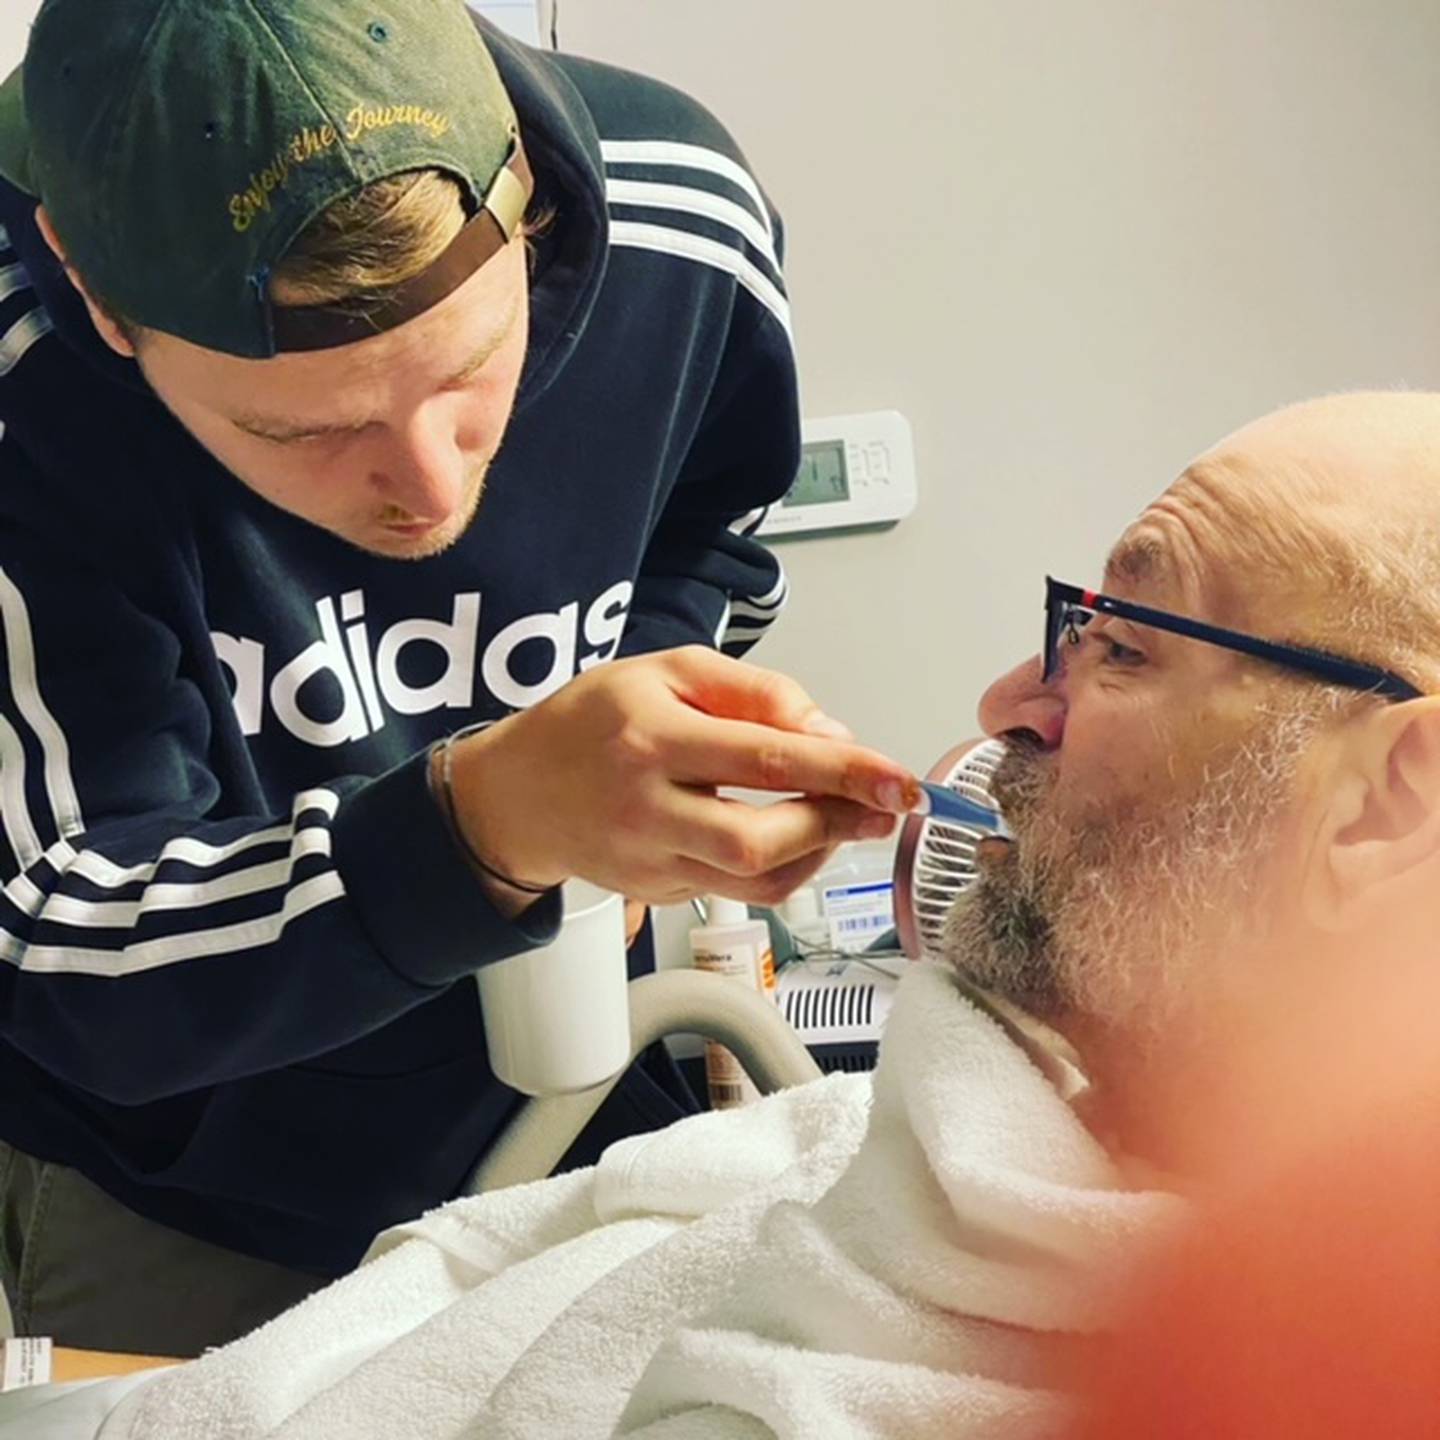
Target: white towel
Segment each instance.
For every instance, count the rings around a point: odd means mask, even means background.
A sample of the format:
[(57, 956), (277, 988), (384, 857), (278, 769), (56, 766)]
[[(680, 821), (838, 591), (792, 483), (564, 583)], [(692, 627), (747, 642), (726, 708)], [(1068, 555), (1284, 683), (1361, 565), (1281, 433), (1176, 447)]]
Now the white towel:
[[(518, 1360), (542, 1343), (543, 1333), (561, 1311), (578, 1304), (627, 1259), (674, 1236), (711, 1210), (723, 1213), (728, 1246), (698, 1245), (703, 1263), (663, 1303), (687, 1296), (690, 1309), (710, 1298), (701, 1274), (735, 1262), (770, 1193), (819, 1194), (859, 1146), (871, 1093), (866, 1077), (836, 1076), (739, 1110), (709, 1114), (612, 1146), (597, 1168), (452, 1204), (380, 1237), (363, 1266), (257, 1332), (182, 1369), (163, 1374), (120, 1406), (100, 1432), (102, 1440), (156, 1440), (193, 1435), (222, 1440), (395, 1437), (417, 1440), (460, 1434)], [(663, 1332), (661, 1309), (623, 1335), (604, 1324), (586, 1340), (614, 1394), (609, 1406), (615, 1417)], [(585, 1406), (569, 1368), (555, 1404)]]
[(755, 1437), (1029, 1436), (1054, 1419), (1053, 1367), (1074, 1339), (1100, 1328), (1134, 1242), (1172, 1208), (1164, 1196), (1128, 1193), (1106, 1155), (1010, 1036), (964, 997), (947, 970), (926, 964), (908, 972), (891, 1015), (874, 1091), (863, 1077), (833, 1077), (740, 1110), (705, 1116), (611, 1147), (595, 1170), (454, 1204), (382, 1238), (368, 1264), (257, 1333), (131, 1394), (101, 1432), (105, 1440), (171, 1440), (175, 1437), (414, 1440), (584, 1440), (622, 1434), (652, 1440), (737, 1440)]
[(1127, 1192), (1116, 1168), (1053, 1088), (1000, 1026), (965, 999), (945, 968), (922, 965), (907, 975), (888, 1024), (869, 1127), (863, 1146), (829, 1192), (813, 1205), (772, 1205), (728, 1296), (683, 1324), (660, 1347), (627, 1406), (618, 1433), (647, 1440), (706, 1440), (757, 1435), (788, 1437), (1017, 1437), (1049, 1433), (1059, 1418), (1053, 1388), (1076, 1349), (1102, 1329), (1145, 1238), (1178, 1213), (1172, 1197)]

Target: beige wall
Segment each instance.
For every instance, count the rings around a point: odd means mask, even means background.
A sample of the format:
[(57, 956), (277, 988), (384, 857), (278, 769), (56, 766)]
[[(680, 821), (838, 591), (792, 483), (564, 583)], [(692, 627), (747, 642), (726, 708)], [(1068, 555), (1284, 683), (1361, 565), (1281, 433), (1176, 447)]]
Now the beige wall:
[(974, 703), (989, 677), (1037, 645), (1043, 572), (1082, 582), (1097, 578), (1105, 549), (1125, 520), (1203, 445), (1260, 411), (1315, 392), (1369, 385), (1440, 386), (1440, 7), (1431, 0), (1043, 0), (662, 0), (561, 0), (561, 46), (661, 75), (707, 101), (735, 131), (789, 223), (789, 262), (807, 414), (898, 407), (913, 421), (923, 494), (916, 516), (887, 534), (786, 544), (796, 594), (786, 620), (756, 657), (795, 674), (865, 737), (919, 767), (975, 728)]
[[(6, 74), (23, 56), (31, 19), (39, 11), (40, 0), (0, 0), (0, 75)], [(554, 0), (536, 0), (536, 13), (542, 32), (548, 25)], [(501, 4), (520, 3), (520, 0), (500, 0)]]
[(8, 74), (21, 59), (27, 42), (29, 26), (33, 17), (39, 8), (39, 0), (0, 0), (0, 76)]

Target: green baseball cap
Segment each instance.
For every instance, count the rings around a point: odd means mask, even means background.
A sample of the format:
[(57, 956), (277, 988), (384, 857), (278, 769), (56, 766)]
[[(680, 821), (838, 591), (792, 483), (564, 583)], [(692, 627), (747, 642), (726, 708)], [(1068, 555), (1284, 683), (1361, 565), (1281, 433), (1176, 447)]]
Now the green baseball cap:
[[(44, 203), (72, 263), (96, 294), (129, 320), (215, 350), (251, 358), (349, 343), (403, 323), (450, 294), (514, 236), (533, 188), (513, 109), (492, 58), (462, 0), (44, 0), (23, 63), (0, 87), (0, 174)], [(445, 170), (459, 182), (472, 219), (430, 270), (366, 308), (272, 306), (269, 275), (307, 226), (331, 205), (386, 177), (417, 169)]]

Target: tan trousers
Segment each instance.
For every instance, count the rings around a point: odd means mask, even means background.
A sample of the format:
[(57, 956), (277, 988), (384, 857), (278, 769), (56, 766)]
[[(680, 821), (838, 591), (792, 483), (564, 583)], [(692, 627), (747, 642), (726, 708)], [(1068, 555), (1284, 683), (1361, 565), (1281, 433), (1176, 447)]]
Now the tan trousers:
[(133, 1213), (74, 1170), (34, 1159), (0, 1142), (0, 1282), (8, 1296), (17, 1335), (50, 1335), (58, 1346), (188, 1358), (242, 1335), (294, 1305), (327, 1282), (191, 1238)]

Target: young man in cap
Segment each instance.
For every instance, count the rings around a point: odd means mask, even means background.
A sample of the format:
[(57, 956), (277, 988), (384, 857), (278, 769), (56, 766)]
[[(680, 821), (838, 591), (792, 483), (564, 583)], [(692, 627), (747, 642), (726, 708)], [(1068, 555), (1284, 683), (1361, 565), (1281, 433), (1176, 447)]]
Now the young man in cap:
[[(559, 882), (576, 875), (652, 903), (712, 890), (761, 901), (783, 895), (841, 839), (883, 831), (914, 790), (906, 772), (856, 745), (793, 684), (734, 661), (779, 611), (784, 577), (747, 529), (797, 470), (797, 403), (776, 220), (725, 131), (692, 101), (649, 80), (514, 45), (451, 0), (46, 0), (23, 65), (0, 93), (0, 214), (10, 251), (0, 272), (0, 822), (0, 1261), (21, 1327), (73, 1345), (187, 1355), (242, 1331), (355, 1263), (376, 1231), (453, 1195), (518, 1103), (488, 1072), (472, 971), (552, 937), (560, 920)], [(640, 1075), (621, 1093), (632, 1126), (664, 1122), (675, 1107)], [(721, 783), (800, 791), (811, 797), (757, 810), (716, 797)]]

